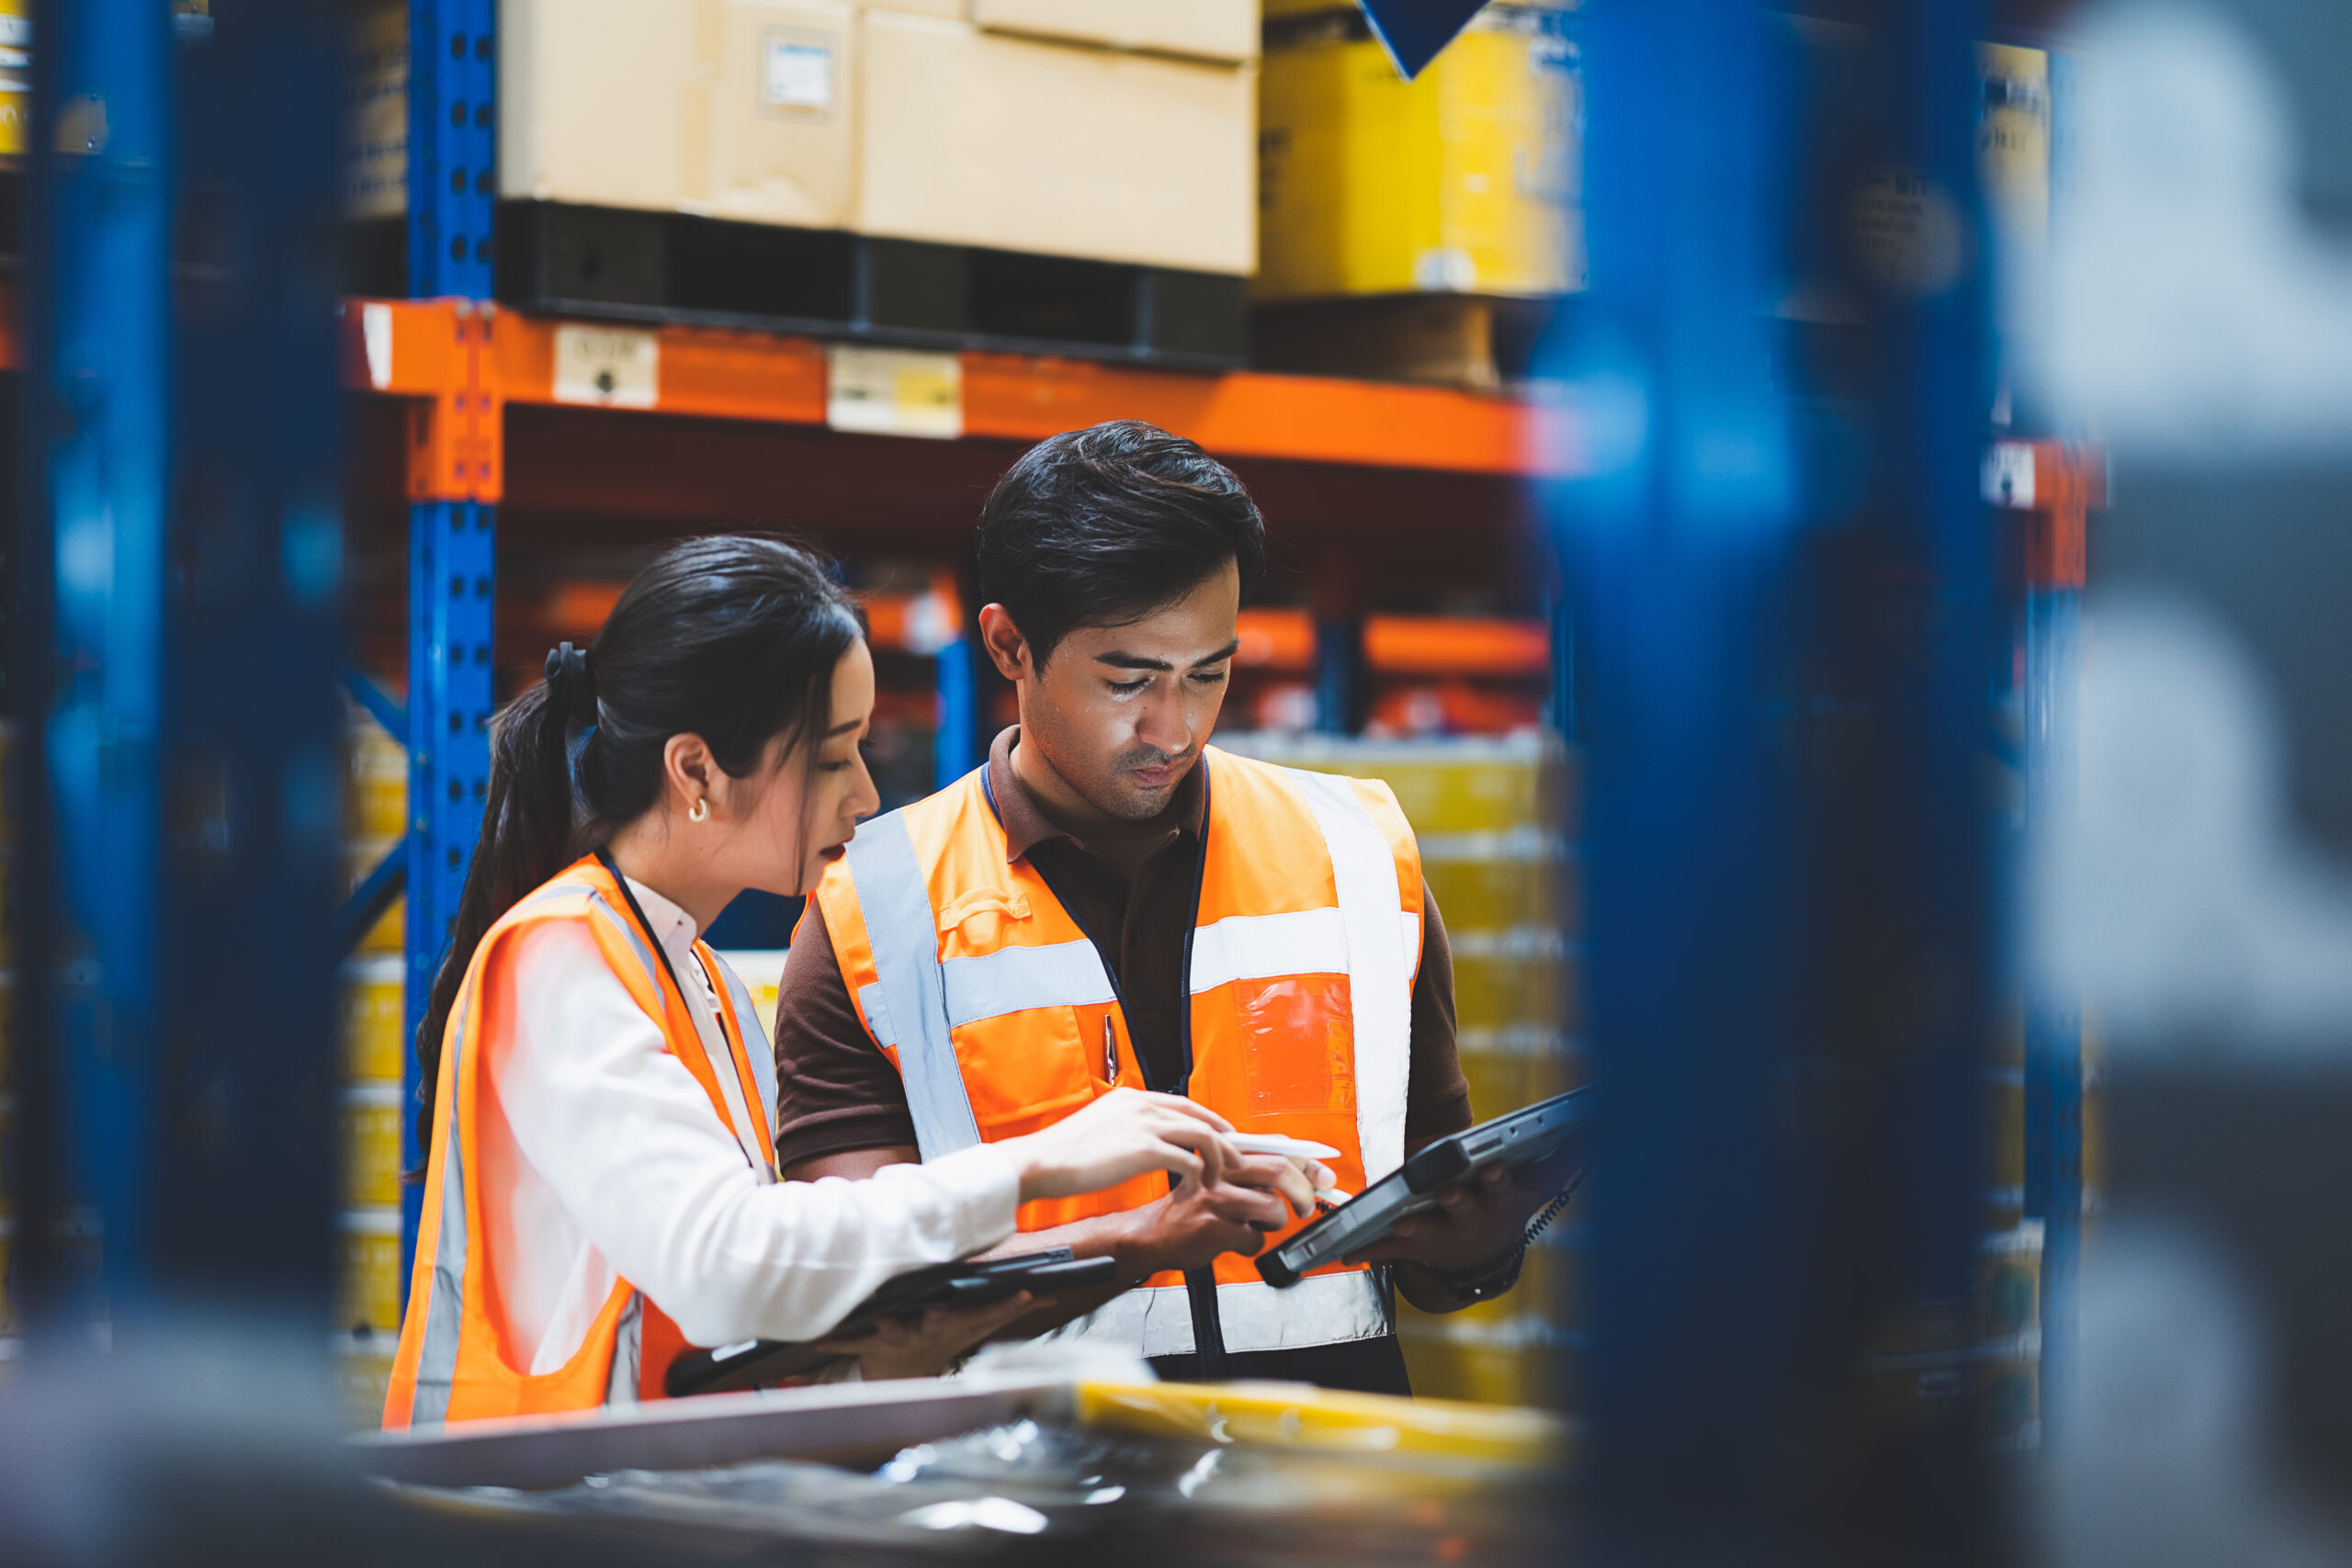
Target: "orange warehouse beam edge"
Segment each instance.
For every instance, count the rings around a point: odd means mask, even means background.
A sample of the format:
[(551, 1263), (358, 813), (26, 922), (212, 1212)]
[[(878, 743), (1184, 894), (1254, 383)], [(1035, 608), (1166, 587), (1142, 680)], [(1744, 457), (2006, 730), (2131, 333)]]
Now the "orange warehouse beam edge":
[[(1112, 418), (1147, 419), (1228, 456), (1480, 474), (1566, 477), (1581, 470), (1582, 452), (1573, 414), (1559, 407), (1430, 387), (1246, 372), (1193, 375), (1066, 359), (969, 352), (960, 355), (965, 434), (1027, 442)], [(685, 415), (808, 424), (826, 423), (827, 351), (817, 340), (755, 332), (674, 325), (639, 330), (655, 339), (655, 386), (647, 408)], [(465, 395), (468, 367), (451, 347), (455, 320), (475, 309), (462, 300), (352, 300), (344, 310), (345, 384), (397, 396), (442, 399)], [(473, 368), (478, 400), (542, 404), (595, 400), (559, 397), (555, 360), (559, 321), (491, 308), (488, 349)]]

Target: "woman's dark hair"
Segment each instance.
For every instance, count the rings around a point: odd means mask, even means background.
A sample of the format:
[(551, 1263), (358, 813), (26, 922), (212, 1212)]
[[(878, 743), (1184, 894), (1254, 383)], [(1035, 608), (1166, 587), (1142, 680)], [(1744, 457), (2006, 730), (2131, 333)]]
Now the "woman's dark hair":
[(787, 749), (829, 730), (831, 682), (836, 665), (864, 633), (852, 604), (815, 557), (785, 542), (754, 537), (711, 537), (678, 545), (636, 575), (585, 651), (565, 644), (547, 659), (547, 680), (526, 690), (495, 716), (483, 826), (415, 1044), (420, 1064), (419, 1146), (430, 1148), (433, 1111), (447, 1022), (475, 951), (492, 925), (517, 901), (663, 797), (665, 743), (676, 734), (698, 734), (726, 773), (741, 779), (758, 770), (779, 738)]
[(1194, 443), (1141, 421), (1117, 421), (1056, 435), (1029, 449), (999, 480), (982, 509), (976, 543), (981, 602), (1002, 604), (1042, 667), (1063, 637), (1080, 626), (1120, 626), (1175, 602), (1233, 561), (1246, 597), (1263, 571), (1265, 524), (1239, 479)]

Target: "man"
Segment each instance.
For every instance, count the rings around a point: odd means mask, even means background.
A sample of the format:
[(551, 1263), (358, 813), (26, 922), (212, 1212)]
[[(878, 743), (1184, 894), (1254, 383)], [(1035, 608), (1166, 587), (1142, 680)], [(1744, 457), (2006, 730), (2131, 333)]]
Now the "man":
[[(1190, 1094), (1249, 1132), (1285, 1134), (1340, 1149), (1329, 1165), (1349, 1193), (1395, 1169), (1409, 1151), (1472, 1122), (1455, 1051), (1450, 953), (1408, 829), (1385, 786), (1294, 772), (1206, 749), (1227, 690), (1239, 604), (1263, 568), (1264, 523), (1238, 479), (1193, 444), (1142, 423), (1119, 422), (1053, 437), (1025, 454), (996, 485), (978, 524), (979, 628), (988, 655), (1018, 692), (1020, 725), (997, 738), (986, 767), (927, 800), (865, 826), (811, 900), (790, 952), (778, 1006), (779, 1150), (789, 1178), (851, 1177), (1051, 1122), (1116, 1082)], [(1269, 1377), (1374, 1392), (1409, 1393), (1379, 1262), (1415, 1304), (1447, 1311), (1510, 1286), (1531, 1201), (1498, 1172), (1356, 1259), (1278, 1292), (1260, 1281), (1249, 1258), (1295, 1220), (1266, 1190), (1145, 1181), (1087, 1200), (1029, 1207), (1009, 1251), (1058, 1245), (1122, 1263), (1120, 1290), (1060, 1305), (1089, 1310), (1067, 1329), (1148, 1355), (1166, 1378)]]

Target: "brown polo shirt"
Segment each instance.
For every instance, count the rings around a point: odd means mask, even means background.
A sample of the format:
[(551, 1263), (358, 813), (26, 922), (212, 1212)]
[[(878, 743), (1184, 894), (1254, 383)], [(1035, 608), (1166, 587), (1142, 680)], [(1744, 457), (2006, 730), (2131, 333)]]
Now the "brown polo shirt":
[[(1122, 996), (1128, 1030), (1152, 1084), (1170, 1085), (1181, 1072), (1184, 938), (1195, 915), (1191, 885), (1207, 798), (1197, 766), (1183, 781), (1165, 815), (1165, 835), (1130, 886), (1123, 874), (1049, 822), (1016, 778), (1010, 761), (1017, 727), (996, 738), (988, 763), (993, 797), (1014, 860), (1026, 856), (1095, 942)], [(842, 976), (819, 905), (812, 898), (791, 946), (780, 986), (775, 1042), (779, 1092), (777, 1153), (783, 1167), (830, 1155), (917, 1143), (900, 1076), (869, 1037)], [(1473, 1121), (1457, 1055), (1451, 953), (1442, 919), (1425, 885), (1422, 957), (1412, 997), (1406, 1137), (1408, 1145), (1462, 1130)]]

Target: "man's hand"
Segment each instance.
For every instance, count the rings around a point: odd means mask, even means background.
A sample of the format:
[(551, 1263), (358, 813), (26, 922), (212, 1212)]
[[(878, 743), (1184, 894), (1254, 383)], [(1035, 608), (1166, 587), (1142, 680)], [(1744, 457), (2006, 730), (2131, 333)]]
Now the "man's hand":
[(1286, 1226), (1295, 1213), (1312, 1212), (1312, 1186), (1299, 1164), (1283, 1156), (1228, 1156), (1225, 1180), (1204, 1185), (1195, 1180), (1184, 1180), (1166, 1197), (1121, 1215), (1126, 1231), (1112, 1250), (1122, 1265), (1122, 1277), (1130, 1284), (1156, 1272), (1200, 1268), (1227, 1251), (1251, 1257), (1263, 1248), (1265, 1235)]
[(1425, 1270), (1460, 1275), (1500, 1261), (1523, 1237), (1527, 1223), (1548, 1199), (1549, 1190), (1521, 1183), (1508, 1168), (1497, 1164), (1469, 1180), (1439, 1189), (1435, 1207), (1397, 1221), (1387, 1237), (1348, 1255), (1346, 1261), (1396, 1263), (1396, 1286), (1414, 1305), (1426, 1311), (1446, 1312), (1467, 1304)]
[(1054, 1299), (1021, 1292), (1001, 1303), (968, 1308), (933, 1308), (917, 1319), (883, 1318), (872, 1333), (854, 1340), (820, 1341), (818, 1348), (832, 1354), (857, 1357), (865, 1382), (937, 1376), (954, 1363), (957, 1357), (1030, 1312), (1051, 1306)]

